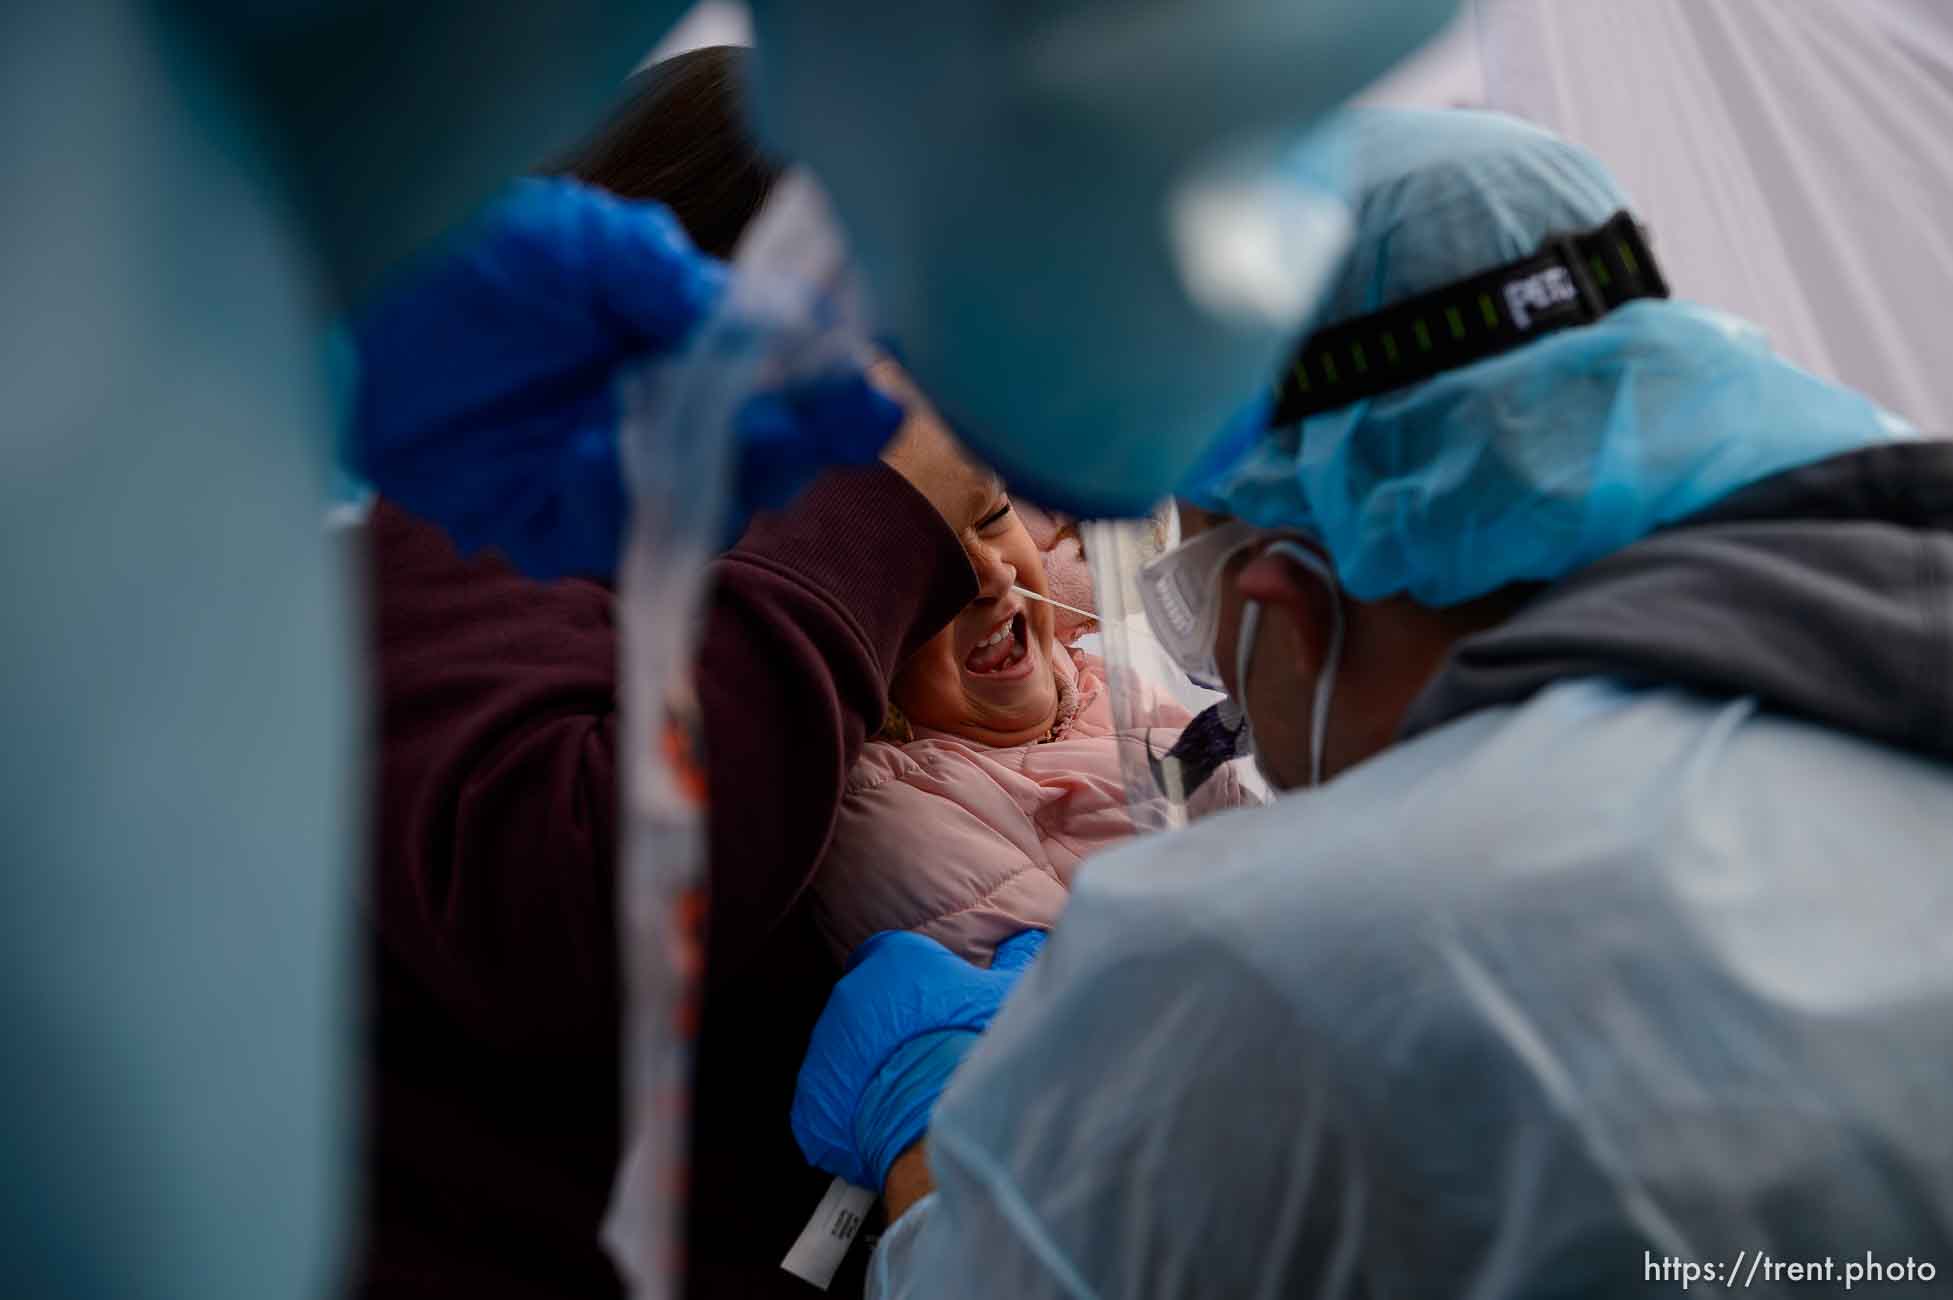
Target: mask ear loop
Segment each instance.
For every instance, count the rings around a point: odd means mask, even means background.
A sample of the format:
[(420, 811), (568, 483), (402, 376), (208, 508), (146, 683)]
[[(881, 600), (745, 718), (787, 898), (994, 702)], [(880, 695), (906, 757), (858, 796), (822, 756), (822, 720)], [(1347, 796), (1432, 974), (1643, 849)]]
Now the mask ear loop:
[[(1294, 541), (1283, 540), (1271, 544), (1265, 553), (1280, 553), (1294, 561), (1323, 581), (1329, 592), (1332, 618), (1330, 643), (1323, 670), (1319, 674), (1312, 710), (1310, 783), (1312, 787), (1321, 785), (1328, 719), (1344, 645), (1344, 624), (1339, 585), (1332, 570), (1319, 555)], [(1261, 612), (1259, 602), (1247, 601), (1243, 606), (1240, 641), (1237, 651), (1237, 680), (1243, 695), (1244, 713), (1248, 666)]]
[(1261, 602), (1254, 600), (1244, 600), (1237, 635), (1235, 682), (1241, 694), (1241, 705), (1243, 716), (1247, 713), (1247, 689), (1248, 673), (1257, 639), (1262, 611)]
[[(1223, 690), (1213, 648), (1217, 633), (1218, 591), (1219, 578), (1234, 555), (1256, 544), (1261, 530), (1240, 521), (1232, 521), (1219, 528), (1210, 530), (1147, 562), (1140, 570), (1141, 603), (1157, 640), (1192, 684), (1209, 692)], [(1170, 627), (1175, 620), (1161, 617), (1153, 606), (1168, 599), (1185, 607), (1184, 597), (1162, 595), (1178, 587), (1177, 582), (1148, 582), (1149, 578), (1169, 570), (1182, 570), (1189, 564), (1197, 565), (1194, 587), (1205, 593), (1196, 621), (1200, 629), (1191, 646), (1183, 645), (1182, 638), (1161, 636), (1162, 625)]]

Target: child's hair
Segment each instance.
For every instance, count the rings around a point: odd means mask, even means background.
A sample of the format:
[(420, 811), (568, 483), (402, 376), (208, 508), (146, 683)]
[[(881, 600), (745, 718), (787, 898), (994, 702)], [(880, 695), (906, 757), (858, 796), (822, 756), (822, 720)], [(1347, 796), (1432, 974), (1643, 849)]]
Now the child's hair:
[(726, 259), (782, 170), (759, 150), (745, 118), (743, 85), (748, 51), (738, 46), (714, 46), (682, 53), (634, 74), (623, 101), (597, 133), (543, 170), (574, 177), (623, 197), (658, 200), (670, 208), (702, 251)]
[(898, 745), (908, 744), (915, 739), (912, 726), (900, 707), (890, 698), (887, 702), (884, 723), (878, 732), (870, 738)]

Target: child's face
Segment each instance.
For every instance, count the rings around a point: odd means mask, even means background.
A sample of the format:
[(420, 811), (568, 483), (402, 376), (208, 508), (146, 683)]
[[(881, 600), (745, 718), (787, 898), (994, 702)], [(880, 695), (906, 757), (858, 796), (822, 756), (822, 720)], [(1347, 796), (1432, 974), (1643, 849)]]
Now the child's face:
[(1045, 595), (1046, 588), (1041, 556), (1000, 488), (987, 507), (960, 532), (978, 579), (979, 594), (945, 629), (923, 647), (900, 669), (891, 688), (892, 699), (912, 723), (992, 746), (1022, 745), (1040, 739), (1054, 722), (1058, 699), (1053, 659), (1054, 623), (1051, 607), (1011, 591), (1014, 584)]

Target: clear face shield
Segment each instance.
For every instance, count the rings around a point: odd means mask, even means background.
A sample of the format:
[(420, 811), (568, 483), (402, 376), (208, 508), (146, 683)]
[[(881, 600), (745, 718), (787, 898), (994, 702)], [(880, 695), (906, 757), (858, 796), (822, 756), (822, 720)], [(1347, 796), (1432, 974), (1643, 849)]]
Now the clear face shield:
[(1239, 706), (1225, 694), (1214, 650), (1224, 569), (1230, 559), (1262, 533), (1235, 524), (1182, 541), (1177, 513), (1170, 504), (1145, 521), (1093, 521), (1082, 528), (1100, 617), (1095, 644), (1080, 647), (1101, 655), (1113, 729), (1120, 738), (1121, 774), (1136, 831), (1173, 829), (1212, 813), (1265, 801), (1269, 789), (1252, 762), (1251, 731)]
[[(1138, 830), (1171, 829), (1214, 812), (1265, 801), (1274, 791), (1261, 762), (1245, 690), (1280, 690), (1279, 682), (1252, 672), (1261, 642), (1264, 606), (1254, 599), (1234, 600), (1231, 635), (1221, 635), (1237, 561), (1272, 555), (1324, 585), (1330, 595), (1325, 656), (1309, 699), (1308, 755), (1298, 773), (1311, 787), (1323, 782), (1328, 725), (1345, 642), (1342, 598), (1334, 570), (1316, 546), (1295, 533), (1228, 520), (1183, 537), (1178, 512), (1169, 508), (1153, 521), (1087, 525), (1086, 534), (1100, 608), (1106, 611), (1100, 641), (1115, 727), (1134, 742), (1121, 747), (1122, 773)], [(1220, 658), (1231, 656), (1231, 673), (1224, 675)]]

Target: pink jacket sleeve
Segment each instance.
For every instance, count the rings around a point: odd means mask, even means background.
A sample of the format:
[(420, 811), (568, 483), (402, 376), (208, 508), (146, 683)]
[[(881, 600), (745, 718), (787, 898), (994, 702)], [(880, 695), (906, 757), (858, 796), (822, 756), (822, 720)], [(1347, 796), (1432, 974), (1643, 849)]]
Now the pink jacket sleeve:
[(844, 955), (880, 929), (911, 929), (934, 938), (969, 959), (987, 965), (1000, 941), (1027, 928), (1050, 928), (1068, 896), (1063, 872), (1008, 789), (980, 768), (984, 759), (959, 745), (921, 746), (922, 762), (893, 744), (867, 745), (851, 776), (830, 848), (815, 885), (815, 918), (836, 955)]

